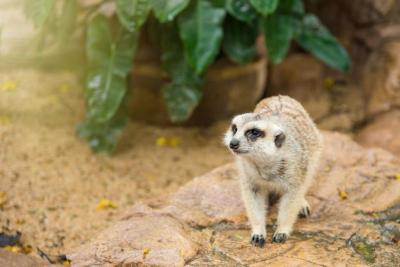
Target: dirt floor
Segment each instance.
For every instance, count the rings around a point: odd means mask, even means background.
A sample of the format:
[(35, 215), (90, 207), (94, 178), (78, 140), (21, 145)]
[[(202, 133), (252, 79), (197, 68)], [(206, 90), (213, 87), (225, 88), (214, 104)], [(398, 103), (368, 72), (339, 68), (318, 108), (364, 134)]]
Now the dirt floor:
[[(21, 231), (23, 244), (30, 244), (36, 253), (36, 247), (52, 254), (63, 253), (91, 238), (118, 218), (126, 208), (139, 201), (171, 193), (189, 180), (231, 160), (231, 156), (222, 145), (222, 135), (228, 123), (224, 121), (209, 128), (161, 128), (131, 122), (124, 132), (114, 156), (96, 155), (91, 152), (85, 142), (77, 138), (74, 133), (76, 125), (83, 119), (84, 105), (82, 91), (76, 76), (70, 73), (53, 73), (28, 70), (1, 71), (0, 78), (0, 192), (5, 192), (5, 202), (0, 205), (0, 225), (3, 231)], [(179, 143), (175, 146), (161, 146), (156, 144), (159, 138), (172, 138)], [(97, 209), (96, 207), (102, 199), (108, 199), (115, 204), (116, 208)]]

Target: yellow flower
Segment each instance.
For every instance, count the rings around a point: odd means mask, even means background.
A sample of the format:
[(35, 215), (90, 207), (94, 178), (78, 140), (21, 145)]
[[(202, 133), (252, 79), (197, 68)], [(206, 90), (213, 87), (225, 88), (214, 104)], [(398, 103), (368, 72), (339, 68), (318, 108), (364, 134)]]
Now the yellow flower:
[(143, 251), (143, 258), (145, 258), (150, 252), (150, 248), (144, 248)]
[(179, 138), (175, 137), (173, 137), (169, 139), (169, 142), (168, 142), (171, 147), (175, 147), (179, 145), (180, 143), (180, 142)]
[(7, 201), (7, 196), (6, 192), (0, 192), (0, 207), (2, 207)]
[(10, 252), (17, 253), (21, 251), (21, 248), (17, 246), (5, 246), (4, 249)]
[(0, 85), (0, 89), (4, 91), (12, 91), (16, 89), (17, 85), (15, 81), (13, 81), (9, 80), (4, 82)]
[(112, 209), (116, 209), (117, 207), (117, 205), (112, 201), (108, 199), (101, 199), (97, 205), (96, 208), (97, 210)]
[(335, 84), (335, 80), (333, 78), (329, 77), (325, 78), (323, 82), (325, 87), (328, 89), (332, 88)]
[(156, 140), (156, 145), (159, 146), (163, 146), (167, 145), (167, 138), (163, 137), (158, 137)]
[(395, 175), (395, 179), (399, 181), (400, 181), (400, 174), (396, 174), (398, 175)]
[(156, 145), (159, 146), (165, 146), (174, 147), (179, 146), (180, 142), (180, 139), (176, 137), (166, 138), (168, 137), (161, 136), (156, 139)]
[(338, 193), (339, 197), (343, 200), (347, 199), (348, 195), (346, 191), (343, 191), (338, 188), (337, 191), (338, 189)]

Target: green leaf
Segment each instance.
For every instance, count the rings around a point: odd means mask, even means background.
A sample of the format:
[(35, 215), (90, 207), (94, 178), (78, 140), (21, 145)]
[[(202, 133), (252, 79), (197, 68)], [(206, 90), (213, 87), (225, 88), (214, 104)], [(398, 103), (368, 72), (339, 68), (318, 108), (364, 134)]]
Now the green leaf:
[(228, 0), (207, 0), (209, 1), (216, 7), (220, 8), (224, 8), (226, 4), (226, 1)]
[(278, 5), (279, 0), (250, 0), (250, 2), (255, 9), (259, 12), (265, 16), (266, 15), (272, 14), (276, 9)]
[(117, 3), (117, 12), (118, 18), (120, 22), (128, 31), (132, 32), (137, 30), (143, 25), (147, 18), (149, 12), (151, 8), (150, 0), (117, 0), (116, 5)]
[(126, 119), (122, 118), (120, 114), (122, 101), (126, 92), (127, 76), (131, 69), (134, 56), (137, 44), (138, 37), (136, 32), (129, 32), (121, 26), (117, 30), (117, 32), (113, 32), (108, 19), (103, 16), (99, 15), (90, 21), (87, 34), (86, 51), (89, 69), (87, 77), (86, 97), (87, 101), (87, 109), (86, 120), (77, 130), (77, 134), (81, 137), (87, 139), (93, 151), (100, 152), (105, 151), (109, 152), (114, 148), (117, 141), (117, 137)]
[(297, 38), (297, 42), (305, 49), (324, 62), (328, 65), (334, 68), (338, 69), (342, 71), (349, 71), (351, 67), (351, 62), (346, 50), (341, 45), (337, 40), (321, 23), (318, 18), (313, 15), (307, 15), (303, 21), (303, 27), (301, 33)]
[(249, 25), (246, 23), (237, 20), (231, 16), (227, 16), (224, 23), (224, 28), (223, 47), (224, 51), (230, 59), (236, 63), (243, 64), (251, 61), (256, 55), (256, 41), (258, 32), (257, 28), (257, 24)]
[(286, 55), (290, 47), (291, 41), (295, 34), (296, 30), (299, 26), (295, 18), (287, 15), (274, 14), (263, 18), (263, 27), (265, 38), (265, 42), (267, 49), (268, 55), (270, 59), (274, 64), (278, 64), (282, 62)]
[(292, 14), (304, 14), (304, 9), (303, 0), (280, 0), (276, 11), (279, 13)]
[(257, 17), (257, 13), (247, 0), (227, 0), (226, 4), (226, 8), (229, 14), (233, 16), (237, 19), (246, 22), (250, 23), (251, 22)]
[(111, 119), (119, 108), (126, 91), (126, 82), (125, 77), (113, 74), (111, 69), (99, 69), (101, 70), (94, 71), (88, 74), (87, 83), (87, 99), (88, 109), (87, 114), (90, 119), (98, 123), (103, 123)]
[(85, 121), (76, 128), (76, 133), (79, 137), (87, 140), (91, 149), (95, 152), (105, 152), (109, 153), (112, 152), (116, 145), (118, 140), (118, 136), (119, 136), (122, 129), (126, 124), (128, 120), (124, 114), (118, 114), (109, 121), (105, 123), (93, 123), (92, 121), (88, 120)]
[(181, 122), (187, 120), (190, 116), (198, 104), (202, 97), (202, 91), (195, 87), (188, 85), (180, 83), (176, 83), (172, 82), (172, 83), (168, 85), (163, 88), (163, 95), (166, 102), (168, 111), (172, 122)]
[(202, 74), (205, 70), (214, 60), (219, 51), (222, 38), (222, 24), (225, 14), (224, 9), (215, 7), (207, 1), (201, 0), (193, 0), (190, 5), (180, 17), (179, 20), (179, 28), (181, 40), (183, 41), (186, 59), (195, 70), (197, 74)]
[(152, 0), (152, 3), (154, 11), (155, 16), (157, 17), (159, 21), (163, 23), (165, 22), (172, 21), (175, 17), (177, 15), (189, 4), (190, 0)]
[(25, 0), (24, 5), (24, 10), (27, 17), (33, 21), (35, 28), (40, 29), (45, 23), (53, 11), (55, 4), (55, 0)]
[(175, 24), (171, 23), (163, 25), (160, 30), (162, 55), (161, 57), (164, 69), (168, 72), (172, 80), (172, 82), (163, 88), (163, 94), (169, 115), (172, 122), (181, 122), (189, 118), (201, 99), (202, 95), (201, 91), (202, 83), (201, 77), (197, 75), (190, 65), (185, 61), (182, 44), (179, 41), (179, 35), (178, 30)]
[(126, 91), (126, 77), (131, 68), (137, 42), (137, 34), (128, 32), (125, 30), (121, 29), (118, 35), (114, 40), (108, 20), (103, 16), (97, 16), (89, 24), (87, 39), (87, 52), (90, 70), (87, 81), (88, 117), (97, 123), (103, 123), (111, 119), (115, 114), (121, 103)]

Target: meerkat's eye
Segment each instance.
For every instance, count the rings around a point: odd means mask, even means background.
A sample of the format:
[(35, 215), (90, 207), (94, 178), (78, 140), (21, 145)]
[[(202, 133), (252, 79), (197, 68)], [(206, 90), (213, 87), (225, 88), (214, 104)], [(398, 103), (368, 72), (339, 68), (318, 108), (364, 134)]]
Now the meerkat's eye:
[(256, 128), (252, 128), (254, 129), (247, 130), (245, 134), (248, 139), (253, 140), (253, 141), (259, 137), (264, 137), (265, 135), (266, 134), (262, 131)]
[(234, 123), (231, 128), (233, 134), (236, 134), (237, 130), (237, 127)]

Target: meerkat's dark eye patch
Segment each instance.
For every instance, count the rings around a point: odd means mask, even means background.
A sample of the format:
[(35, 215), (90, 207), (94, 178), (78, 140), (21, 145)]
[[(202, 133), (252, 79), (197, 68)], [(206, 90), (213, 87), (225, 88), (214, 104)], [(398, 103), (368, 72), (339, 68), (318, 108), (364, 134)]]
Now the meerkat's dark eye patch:
[(233, 134), (236, 134), (237, 130), (237, 127), (234, 123), (231, 128)]
[(279, 132), (275, 137), (274, 141), (277, 148), (278, 146), (278, 148), (282, 147), (282, 146), (284, 142), (286, 137), (284, 133), (283, 132)]
[(265, 136), (265, 132), (259, 129), (255, 128), (251, 129), (250, 129), (245, 132), (245, 135), (249, 140), (254, 141), (258, 138), (263, 137)]

